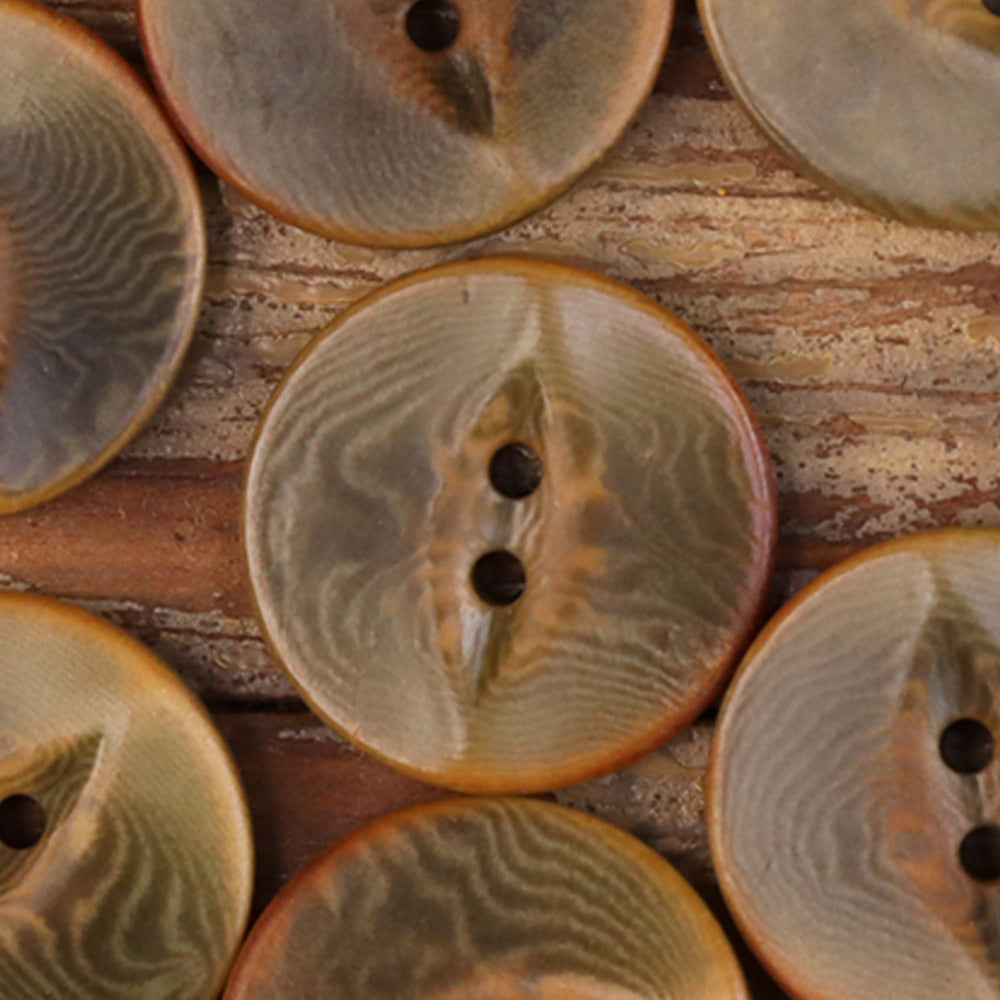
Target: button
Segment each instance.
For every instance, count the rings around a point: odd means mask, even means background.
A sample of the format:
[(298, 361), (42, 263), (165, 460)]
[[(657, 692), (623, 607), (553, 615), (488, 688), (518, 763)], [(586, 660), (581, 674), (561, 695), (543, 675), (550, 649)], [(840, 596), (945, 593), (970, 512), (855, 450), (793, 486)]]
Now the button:
[(281, 0), (143, 0), (138, 4), (144, 47), (159, 87), (198, 152), (221, 177), (275, 215), (311, 231), (348, 242), (382, 246), (422, 246), (463, 240), (509, 225), (555, 198), (614, 145), (651, 91), (661, 65), (673, 19), (675, 0)]
[(92, 1000), (215, 1000), (238, 948), (248, 916), (252, 884), (252, 845), (246, 806), (232, 762), (198, 702), (159, 660), (120, 630), (80, 610), (35, 596), (0, 594), (0, 876), (0, 1000), (63, 996)]
[(748, 1000), (739, 966), (722, 931), (701, 900), (666, 861), (631, 837), (602, 822), (552, 804), (522, 800), (463, 800), (421, 807), (376, 823), (321, 856), (290, 884), (263, 915), (238, 962), (225, 1000), (328, 1000), (334, 998), (458, 1000), (465, 998), (565, 1000)]
[(251, 578), (266, 634), (296, 684), (322, 717), (362, 748), (409, 774), (467, 792), (534, 791), (570, 784), (616, 768), (684, 728), (716, 697), (755, 623), (769, 578), (775, 535), (774, 485), (766, 453), (742, 395), (713, 353), (675, 317), (624, 285), (574, 268), (526, 260), (496, 259), (450, 265), (398, 281), (349, 311), (301, 358), (276, 395), (259, 434), (249, 471), (245, 529)]
[(761, 129), (803, 170), (841, 194), (870, 209), (910, 223), (957, 229), (1000, 228), (1000, 178), (995, 165), (995, 150), (1000, 147), (1000, 4), (995, 0), (848, 0), (832, 3), (825, 0), (699, 0), (706, 32), (729, 87)]
[(919, 535), (875, 548), (825, 574), (781, 611), (749, 652), (723, 709), (710, 774), (709, 818), (713, 855), (725, 895), (748, 938), (790, 994), (808, 1000), (939, 1000), (943, 997), (981, 1000), (996, 997), (1000, 960), (991, 945), (1000, 924), (1000, 789), (995, 752), (1000, 715), (1000, 530), (954, 529)]
[(138, 431), (164, 397), (180, 365), (198, 317), (205, 262), (205, 237), (198, 188), (182, 147), (132, 70), (110, 49), (75, 22), (37, 4), (8, 0), (0, 5), (0, 247), (0, 515), (36, 504), (72, 487), (107, 463)]

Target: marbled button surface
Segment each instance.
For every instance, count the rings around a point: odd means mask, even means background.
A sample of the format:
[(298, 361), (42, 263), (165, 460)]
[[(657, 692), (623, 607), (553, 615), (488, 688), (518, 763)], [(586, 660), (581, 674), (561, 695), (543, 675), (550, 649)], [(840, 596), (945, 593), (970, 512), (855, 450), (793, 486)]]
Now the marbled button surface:
[[(675, 317), (626, 287), (583, 270), (524, 260), (498, 259), (448, 266), (394, 283), (351, 310), (306, 352), (281, 386), (259, 435), (248, 479), (245, 529), (251, 576), (265, 630), (293, 679), (320, 714), (356, 743), (403, 770), (438, 784), (476, 791), (538, 790), (572, 783), (614, 768), (682, 729), (716, 696), (754, 623), (768, 579), (775, 533), (773, 482), (767, 457), (743, 397), (711, 351)], [(527, 448), (537, 458), (541, 479), (527, 496), (510, 497), (492, 477), (497, 456), (512, 444)]]
[(955, 529), (919, 535), (878, 547), (827, 573), (788, 605), (752, 648), (725, 703), (713, 757), (709, 819), (714, 858), (725, 894), (749, 939), (793, 996), (809, 1000), (941, 1000), (996, 1000), (1000, 995), (1000, 766), (994, 758), (1000, 719), (1000, 530)]
[(1000, 143), (1000, 17), (982, 0), (789, 0), (700, 0), (703, 21), (715, 54), (731, 90), (766, 133), (807, 172), (862, 205), (907, 222), (956, 229), (1000, 229), (1000, 176), (994, 164)]
[(373, 824), (322, 856), (295, 879), (264, 914), (242, 955), (226, 996), (227, 1000), (598, 1000), (748, 1000), (738, 964), (722, 932), (699, 897), (663, 859), (631, 837), (600, 821), (540, 801), (466, 800), (419, 808)]
[[(396, 0), (143, 0), (138, 6), (144, 44), (159, 86), (199, 152), (221, 176), (275, 214), (304, 228), (342, 240), (374, 245), (417, 246), (461, 240), (510, 224), (555, 197), (613, 146), (652, 88), (665, 51), (674, 11), (672, 0)], [(415, 11), (429, 6), (450, 11), (457, 32), (450, 45), (421, 47), (408, 29)]]
[[(250, 905), (252, 846), (245, 803), (233, 765), (204, 710), (167, 668), (134, 639), (86, 612), (46, 599), (8, 593), (0, 595), (0, 864), (0, 1000), (64, 997), (76, 1000), (216, 1000), (243, 933)], [(29, 800), (44, 813), (44, 833), (34, 846), (25, 846), (13, 817), (15, 803)]]
[(0, 0), (0, 515), (33, 505), (77, 484), (117, 454), (161, 402), (178, 369), (197, 320), (204, 272), (205, 236), (198, 191), (184, 151), (138, 78), (111, 49), (75, 22), (24, 0)]

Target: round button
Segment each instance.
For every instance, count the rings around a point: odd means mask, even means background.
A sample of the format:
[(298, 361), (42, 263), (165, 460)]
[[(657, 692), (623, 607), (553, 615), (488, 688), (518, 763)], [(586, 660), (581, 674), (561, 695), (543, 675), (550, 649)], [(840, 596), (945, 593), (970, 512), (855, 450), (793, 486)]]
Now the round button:
[(0, 822), (0, 1000), (64, 996), (90, 1000), (215, 1000), (237, 951), (248, 916), (251, 891), (252, 848), (246, 807), (233, 765), (202, 708), (168, 669), (140, 644), (112, 626), (80, 610), (43, 598), (0, 593)]
[(994, 163), (1000, 142), (1000, 4), (993, 0), (847, 0), (838, 4), (818, 0), (699, 0), (707, 35), (731, 90), (768, 136), (805, 171), (865, 207), (911, 223), (958, 229), (1000, 228), (1000, 177)]
[(461, 240), (506, 226), (558, 196), (616, 142), (653, 87), (664, 54), (673, 18), (674, 0), (226, 0), (139, 0), (140, 28), (156, 81), (197, 150), (220, 176), (281, 218), (325, 236), (374, 246), (421, 246)]
[(452, 264), (396, 282), (348, 312), (305, 353), (279, 390), (258, 436), (248, 477), (245, 531), (251, 577), (266, 633), (291, 676), (319, 713), (352, 741), (409, 774), (464, 791), (547, 790), (611, 770), (679, 731), (715, 698), (757, 617), (769, 576), (775, 533), (774, 487), (766, 454), (744, 399), (713, 353), (680, 321), (631, 289), (578, 269), (512, 258)]
[(549, 804), (529, 801), (465, 800), (416, 809), (376, 823), (323, 855), (292, 882), (265, 913), (238, 962), (225, 1000), (462, 1000), (474, 998), (564, 1000), (749, 1000), (741, 973), (724, 934), (698, 896), (664, 860), (633, 838), (595, 819)]
[(1000, 530), (953, 529), (916, 536), (878, 547), (827, 573), (784, 608), (749, 652), (723, 709), (710, 775), (709, 821), (715, 862), (727, 900), (755, 948), (791, 994), (804, 1000), (938, 1000), (943, 996), (995, 1000), (1000, 961), (990, 945), (1000, 929), (1000, 785), (994, 753), (1000, 718)]
[(74, 21), (22, 0), (0, 0), (0, 333), (0, 515), (27, 507), (72, 487), (106, 463), (132, 438), (164, 397), (178, 369), (197, 320), (204, 272), (205, 236), (198, 191), (183, 149), (133, 71), (112, 51)]

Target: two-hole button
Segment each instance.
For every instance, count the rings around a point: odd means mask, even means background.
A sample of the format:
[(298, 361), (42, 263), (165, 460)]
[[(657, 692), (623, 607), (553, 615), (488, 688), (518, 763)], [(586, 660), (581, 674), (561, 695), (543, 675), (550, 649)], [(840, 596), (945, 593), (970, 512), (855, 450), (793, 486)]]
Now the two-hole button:
[[(995, 758), (996, 744), (994, 735), (985, 724), (975, 718), (961, 718), (948, 725), (942, 733), (939, 745), (941, 756), (947, 767), (959, 774), (974, 775), (987, 769)], [(984, 824), (973, 829), (963, 838), (959, 850), (959, 861), (967, 875), (979, 882), (994, 882), (1000, 879), (1000, 825)]]
[[(527, 584), (527, 576), (523, 563), (517, 555), (504, 548), (483, 554), (475, 563), (471, 572), (471, 583), (478, 597), (486, 603), (498, 607), (509, 607), (522, 596)], [(509, 500), (523, 500), (536, 492), (541, 484), (544, 473), (542, 461), (536, 451), (526, 444), (513, 443), (501, 447), (492, 457), (488, 471), (489, 481), (495, 491)]]

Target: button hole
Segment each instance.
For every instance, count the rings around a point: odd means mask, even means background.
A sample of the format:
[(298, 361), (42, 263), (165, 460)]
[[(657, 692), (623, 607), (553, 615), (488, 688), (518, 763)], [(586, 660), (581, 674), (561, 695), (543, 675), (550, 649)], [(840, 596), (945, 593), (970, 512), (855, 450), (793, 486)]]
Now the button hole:
[(503, 607), (511, 605), (520, 598), (526, 588), (526, 575), (523, 564), (514, 554), (506, 550), (497, 550), (481, 556), (472, 568), (471, 579), (473, 587), (479, 597), (487, 604)]
[(503, 496), (512, 499), (522, 499), (533, 494), (540, 487), (544, 474), (542, 462), (536, 451), (529, 446), (521, 443), (512, 443), (502, 447), (494, 454), (489, 467), (489, 479), (494, 489)]
[(962, 718), (951, 723), (942, 732), (939, 747), (941, 756), (945, 764), (953, 771), (964, 774), (973, 774), (985, 770), (993, 761), (996, 748), (995, 739), (990, 729), (976, 718)]
[(406, 17), (406, 29), (411, 42), (424, 52), (434, 53), (441, 52), (452, 46), (457, 40), (461, 30), (461, 18), (459, 10), (448, 0), (419, 0), (410, 7)]
[(25, 850), (35, 847), (41, 840), (45, 833), (47, 820), (45, 812), (40, 802), (29, 795), (15, 794), (0, 801), (0, 845), (17, 850)]
[(963, 839), (960, 849), (960, 862), (965, 872), (976, 881), (990, 883), (1000, 880), (1000, 827), (990, 824), (975, 828)]

